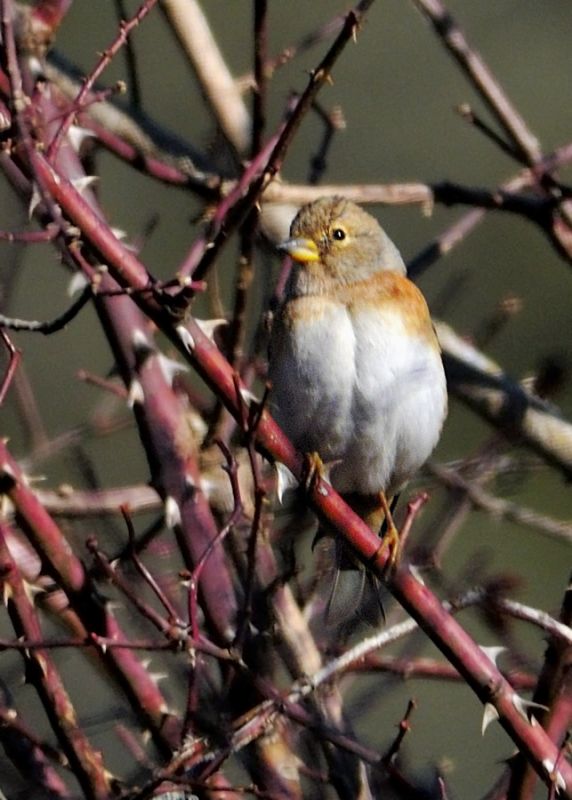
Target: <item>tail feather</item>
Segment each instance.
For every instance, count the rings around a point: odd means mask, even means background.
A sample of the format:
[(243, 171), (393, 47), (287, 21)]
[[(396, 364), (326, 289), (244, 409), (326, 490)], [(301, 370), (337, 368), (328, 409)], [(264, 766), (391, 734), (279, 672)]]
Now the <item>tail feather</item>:
[[(381, 597), (382, 586), (378, 578), (366, 569), (344, 541), (336, 536), (335, 543), (336, 568), (326, 608), (326, 623), (330, 625), (339, 625), (355, 619), (360, 620), (374, 627), (378, 627), (385, 622), (385, 615)], [(386, 524), (377, 497), (358, 495), (349, 495), (345, 498), (351, 506), (373, 530), (381, 536), (385, 534)], [(393, 514), (399, 496), (395, 495), (391, 500), (390, 509)], [(315, 541), (325, 534), (319, 529)]]

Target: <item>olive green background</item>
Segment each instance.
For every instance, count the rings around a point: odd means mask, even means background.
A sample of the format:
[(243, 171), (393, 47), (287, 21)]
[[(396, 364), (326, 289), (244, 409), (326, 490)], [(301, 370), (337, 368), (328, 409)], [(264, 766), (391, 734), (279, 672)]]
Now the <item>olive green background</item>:
[[(327, 108), (341, 104), (348, 127), (335, 136), (324, 180), (329, 183), (376, 183), (449, 180), (476, 187), (494, 187), (519, 170), (518, 166), (453, 111), (459, 103), (469, 102), (490, 121), (482, 103), (411, 2), (385, 0), (375, 3), (355, 44), (350, 43), (334, 69), (334, 84), (323, 89), (319, 101)], [(572, 324), (572, 268), (560, 259), (537, 228), (509, 214), (492, 213), (461, 245), (425, 273), (420, 283), (429, 300), (461, 334), (470, 336), (508, 293), (522, 298), (523, 310), (494, 340), (487, 351), (517, 380), (534, 373), (543, 357), (554, 354), (570, 367)], [(572, 137), (572, 104), (570, 100), (572, 5), (561, 0), (503, 0), (481, 3), (460, 0), (448, 6), (542, 144), (545, 153)], [(472, 800), (481, 797), (514, 748), (497, 724), (480, 738), (482, 708), (467, 687), (416, 681), (404, 682), (373, 715), (367, 712), (382, 695), (387, 682), (376, 676), (356, 678), (354, 720), (361, 738), (383, 753), (411, 695), (420, 703), (404, 751), (417, 774), (430, 774), (436, 763), (448, 770), (452, 797)], [(94, 312), (88, 310), (62, 333), (51, 337), (16, 336), (48, 435), (55, 436), (82, 422), (100, 400), (97, 392), (74, 378), (81, 367), (105, 375), (113, 364)], [(507, 570), (523, 577), (518, 598), (556, 613), (569, 577), (571, 547), (526, 529), (475, 513), (466, 521), (443, 566), (451, 584), (473, 563), (484, 558), (491, 570)], [(104, 154), (98, 157), (100, 199), (112, 223), (136, 238), (151, 215), (159, 214), (159, 223), (141, 256), (155, 276), (173, 275), (197, 231), (193, 219), (201, 208), (190, 194), (152, 182)], [(134, 34), (145, 111), (200, 148), (212, 141), (213, 125), (190, 70), (157, 10)], [(1, 244), (3, 275), (18, 261), (17, 279), (10, 297), (10, 314), (47, 319), (64, 310), (68, 277), (49, 246), (22, 248)], [(76, 0), (59, 34), (57, 46), (64, 55), (87, 71), (116, 32), (113, 2)], [(492, 490), (555, 517), (572, 519), (570, 489), (560, 476), (542, 465), (494, 483)], [(427, 216), (418, 207), (376, 208), (376, 215), (408, 259), (464, 213), (464, 208), (436, 208)], [(251, 4), (242, 0), (213, 0), (203, 3), (231, 70), (238, 76), (251, 69)], [(87, 447), (103, 486), (148, 479), (145, 457), (133, 431), (125, 431), (109, 441), (92, 441)], [(276, 53), (347, 7), (342, 2), (270, 2), (270, 53)], [(475, 451), (493, 432), (454, 401), (436, 459), (455, 460)], [(289, 91), (301, 89), (327, 46), (325, 42), (279, 71), (270, 85), (269, 132), (279, 123)], [(311, 116), (304, 123), (284, 166), (284, 179), (303, 183), (320, 140), (321, 124)], [(48, 484), (78, 483), (77, 466), (67, 453), (40, 464)], [(25, 458), (29, 448), (15, 408), (10, 402), (0, 412), (2, 435), (10, 435), (15, 454)], [(3, 187), (0, 195), (1, 229), (22, 228), (26, 215)], [(518, 626), (532, 667), (540, 663), (545, 645), (540, 634)], [(230, 244), (218, 266), (225, 298), (233, 275), (235, 243)], [(104, 75), (105, 83), (127, 76), (121, 56)], [(267, 255), (258, 262), (259, 277), (267, 279), (279, 263)], [(572, 393), (567, 385), (557, 400), (567, 417), (572, 417)], [(442, 499), (438, 491), (418, 530), (436, 515)], [(453, 281), (461, 286), (448, 304), (441, 301)], [(121, 772), (121, 752), (109, 755), (113, 769)], [(482, 634), (477, 619), (464, 615), (470, 630)], [(110, 687), (95, 681), (102, 705)], [(69, 656), (67, 671), (73, 688), (75, 656)], [(95, 697), (84, 698), (86, 715), (92, 713)], [(103, 748), (105, 727), (93, 726)], [(432, 647), (421, 644), (425, 653), (436, 655)], [(202, 317), (211, 313), (203, 299)], [(496, 643), (489, 632), (485, 644)]]

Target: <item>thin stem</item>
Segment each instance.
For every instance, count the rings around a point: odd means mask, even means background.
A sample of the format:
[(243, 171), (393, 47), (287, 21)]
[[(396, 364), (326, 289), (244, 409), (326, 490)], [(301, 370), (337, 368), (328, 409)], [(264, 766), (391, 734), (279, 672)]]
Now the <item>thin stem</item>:
[(130, 20), (120, 22), (119, 32), (116, 38), (104, 52), (93, 70), (84, 80), (83, 85), (76, 98), (73, 109), (66, 115), (50, 144), (47, 153), (48, 159), (53, 162), (63, 140), (74, 121), (76, 113), (86, 101), (95, 83), (114, 58), (117, 53), (126, 43), (133, 29), (138, 26), (157, 4), (158, 0), (145, 0)]
[(44, 321), (26, 320), (10, 317), (0, 314), (0, 328), (7, 328), (14, 330), (43, 333), (45, 335), (49, 335), (59, 331), (66, 327), (67, 324), (73, 320), (93, 297), (92, 287), (89, 285), (84, 288), (79, 296), (65, 312), (51, 321)]
[(21, 350), (15, 347), (4, 330), (0, 330), (0, 337), (4, 343), (8, 352), (9, 361), (7, 369), (0, 386), (0, 406), (2, 406), (20, 362), (21, 356)]

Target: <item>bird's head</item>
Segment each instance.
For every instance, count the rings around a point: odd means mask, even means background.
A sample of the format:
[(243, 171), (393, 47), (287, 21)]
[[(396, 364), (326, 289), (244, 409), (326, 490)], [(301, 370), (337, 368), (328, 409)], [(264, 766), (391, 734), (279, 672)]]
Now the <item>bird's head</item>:
[(374, 217), (352, 202), (340, 197), (325, 197), (303, 206), (292, 222), (289, 239), (281, 245), (280, 249), (288, 253), (293, 260), (312, 282), (323, 281), (329, 285), (333, 279), (339, 286), (366, 279), (376, 272), (387, 270), (405, 274), (405, 265), (397, 249)]

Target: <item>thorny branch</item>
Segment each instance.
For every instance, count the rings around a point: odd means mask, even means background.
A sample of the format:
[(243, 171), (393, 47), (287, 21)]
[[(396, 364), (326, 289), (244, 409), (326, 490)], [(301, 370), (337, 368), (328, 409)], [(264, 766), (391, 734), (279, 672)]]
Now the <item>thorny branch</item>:
[[(483, 727), (497, 717), (522, 754), (512, 785), (532, 786), (531, 767), (555, 795), (572, 797), (572, 770), (566, 756), (570, 682), (547, 655), (535, 700), (552, 708), (546, 731), (532, 720), (543, 710), (520, 695), (536, 680), (532, 661), (524, 672), (510, 621), (518, 619), (548, 635), (561, 663), (572, 639), (567, 611), (557, 621), (545, 611), (504, 596), (513, 576), (495, 575), (441, 603), (432, 587), (447, 588), (454, 580), (403, 561), (390, 576), (379, 541), (323, 479), (315, 480), (304, 499), (321, 519), (349, 541), (369, 569), (375, 570), (410, 616), (349, 644), (342, 632), (324, 629), (319, 555), (302, 553), (301, 514), (285, 524), (269, 503), (274, 481), (256, 449), (303, 484), (304, 462), (274, 423), (266, 399), (251, 394), (266, 368), (259, 357), (265, 326), (258, 324), (261, 292), (279, 296), (258, 266), (266, 244), (286, 230), (293, 207), (323, 194), (341, 193), (362, 203), (468, 205), (472, 209), (412, 260), (411, 274), (418, 274), (461, 241), (492, 211), (505, 211), (541, 228), (560, 255), (570, 261), (569, 190), (555, 175), (572, 157), (570, 144), (546, 154), (483, 60), (440, 0), (414, 0), (486, 104), (502, 134), (471, 111), (464, 116), (493, 145), (518, 162), (519, 174), (491, 189), (442, 180), (431, 183), (303, 186), (287, 183), (280, 174), (301, 125), (316, 99), (349, 42), (357, 37), (373, 0), (364, 0), (273, 57), (269, 54), (274, 8), (264, 0), (253, 0), (253, 75), (236, 82), (199, 3), (167, 0), (159, 5), (193, 67), (204, 97), (225, 139), (223, 158), (183, 140), (141, 113), (143, 59), (136, 58), (131, 31), (157, 16), (157, 0), (146, 0), (118, 32), (93, 69), (82, 81), (54, 54), (44, 57), (71, 5), (68, 0), (42, 0), (25, 7), (0, 0), (3, 54), (0, 63), (0, 165), (17, 198), (28, 204), (41, 230), (1, 231), (0, 241), (55, 246), (66, 267), (82, 274), (86, 287), (62, 316), (46, 323), (0, 315), (1, 333), (8, 359), (0, 390), (0, 405), (13, 397), (31, 340), (24, 332), (51, 334), (72, 323), (85, 304), (93, 302), (123, 384), (92, 374), (91, 380), (113, 404), (126, 399), (147, 464), (139, 485), (101, 487), (86, 454), (81, 432), (101, 426), (111, 438), (119, 411), (102, 407), (89, 423), (52, 448), (83, 461), (86, 486), (39, 490), (3, 440), (0, 444), (0, 582), (16, 638), (2, 637), (0, 651), (18, 653), (68, 763), (62, 777), (45, 761), (59, 757), (17, 721), (18, 691), (12, 712), (2, 698), (0, 738), (12, 763), (29, 776), (27, 787), (63, 798), (75, 791), (71, 773), (87, 798), (146, 798), (173, 790), (201, 791), (205, 796), (301, 798), (309, 781), (343, 798), (378, 796), (380, 780), (404, 798), (428, 794), (401, 756), (417, 725), (410, 703), (390, 746), (366, 743), (353, 730), (344, 688), (365, 670), (467, 682), (485, 706)], [(100, 147), (167, 187), (183, 187), (205, 203), (207, 224), (166, 280), (112, 229), (85, 169), (97, 170)], [(509, 376), (474, 346), (440, 322), (438, 327), (453, 392), (498, 430), (497, 447), (525, 446), (566, 477), (571, 476), (571, 427), (555, 406)], [(64, 650), (91, 654), (97, 670), (112, 684), (123, 714), (150, 733), (156, 750), (141, 754), (132, 736), (125, 775), (112, 780), (106, 766), (117, 739), (129, 741), (113, 723), (102, 754), (93, 748), (89, 726), (76, 714), (57, 655)], [(464, 473), (436, 463), (431, 470), (448, 488), (448, 514), (463, 519), (474, 505), (485, 530), (498, 515), (550, 534), (569, 537), (569, 525), (492, 494)], [(198, 322), (191, 306), (235, 230), (240, 232), (240, 252), (228, 338), (212, 323)], [(268, 135), (274, 72), (300, 53), (333, 38), (301, 94), (290, 97), (278, 126)], [(118, 109), (115, 93), (96, 83), (126, 46), (133, 87), (131, 108)], [(481, 612), (493, 638), (506, 646), (507, 669), (498, 669), (499, 645), (482, 651), (455, 616), (470, 607)], [(198, 372), (229, 416), (218, 416), (204, 390), (190, 386), (173, 351)], [(442, 661), (417, 659), (411, 640), (421, 629), (439, 646)], [(408, 506), (401, 530), (404, 551), (409, 549), (425, 494)], [(330, 124), (311, 174), (318, 180), (339, 126)], [(239, 752), (253, 783), (233, 786), (226, 771)], [(443, 513), (433, 534), (450, 542), (453, 525)], [(208, 429), (224, 430), (220, 452), (205, 435)], [(122, 511), (129, 544), (109, 519)], [(412, 648), (394, 657), (383, 650), (403, 640)], [(44, 634), (49, 612), (64, 633)], [(69, 530), (56, 524), (51, 512), (73, 520)], [(150, 651), (157, 666), (136, 658), (137, 651)], [(251, 111), (241, 91), (252, 89)], [(17, 347), (3, 329), (17, 330)], [(169, 678), (160, 689), (156, 669)], [(492, 458), (490, 481), (500, 474)]]

